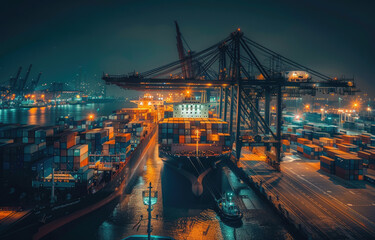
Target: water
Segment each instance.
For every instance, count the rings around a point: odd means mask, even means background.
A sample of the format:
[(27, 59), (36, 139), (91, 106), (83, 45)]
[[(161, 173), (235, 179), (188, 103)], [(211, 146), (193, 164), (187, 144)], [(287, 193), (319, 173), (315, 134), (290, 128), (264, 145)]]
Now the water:
[[(168, 168), (158, 156), (158, 146), (155, 142), (144, 155), (145, 166), (128, 191), (122, 195), (120, 200), (116, 201), (69, 224), (49, 235), (44, 239), (54, 239), (58, 240), (69, 239), (114, 240), (120, 240), (130, 235), (147, 234), (147, 220), (140, 221), (141, 217), (147, 219), (147, 207), (143, 204), (142, 191), (146, 190), (151, 181), (154, 189), (158, 191), (158, 200), (152, 212), (153, 218), (158, 214), (158, 219), (152, 220), (153, 230), (152, 235), (168, 236), (178, 239), (198, 240), (205, 239), (293, 239), (281, 220), (255, 193), (243, 184), (228, 170), (216, 170), (221, 174), (226, 186), (230, 188), (234, 188), (234, 192), (240, 192), (246, 195), (250, 207), (243, 211), (244, 215), (242, 226), (236, 227), (228, 226), (221, 221), (214, 210), (209, 207), (196, 207), (191, 203), (185, 203), (182, 195), (176, 189), (190, 183), (175, 176), (174, 170)], [(171, 205), (166, 203), (165, 198), (174, 199), (176, 204)], [(191, 185), (183, 187), (186, 191), (191, 191)], [(196, 206), (201, 206), (198, 198)]]
[(114, 111), (122, 108), (131, 107), (135, 107), (136, 105), (130, 102), (116, 101), (117, 102), (101, 103), (93, 103), (81, 105), (65, 105), (34, 108), (1, 109), (0, 110), (0, 123), (18, 123), (25, 124), (46, 126), (51, 125), (55, 125), (56, 118), (63, 116), (73, 116), (77, 120), (87, 118), (88, 115), (93, 114), (97, 116), (106, 116), (110, 114)]

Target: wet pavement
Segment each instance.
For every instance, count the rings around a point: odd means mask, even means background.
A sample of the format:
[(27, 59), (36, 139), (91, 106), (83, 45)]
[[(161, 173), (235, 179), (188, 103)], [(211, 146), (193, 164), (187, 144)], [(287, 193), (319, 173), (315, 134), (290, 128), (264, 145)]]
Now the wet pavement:
[[(147, 206), (143, 205), (142, 191), (146, 190), (150, 181), (154, 185), (153, 189), (158, 191), (158, 201), (152, 212), (153, 217), (159, 216), (152, 221), (153, 230), (152, 234), (172, 237), (176, 239), (283, 239), (294, 239), (286, 229), (284, 224), (278, 215), (249, 188), (238, 180), (236, 176), (227, 168), (217, 170), (203, 182), (206, 194), (202, 198), (186, 201), (186, 197), (191, 189), (188, 181), (183, 181), (175, 170), (165, 168), (163, 162), (158, 156), (157, 144), (152, 144), (145, 156), (145, 164), (143, 173), (137, 178), (121, 199), (106, 206), (63, 227), (47, 237), (46, 239), (101, 239), (106, 240), (121, 239), (131, 235), (140, 234), (147, 234), (147, 221), (140, 218), (147, 219)], [(210, 199), (209, 189), (213, 191), (233, 191), (239, 194), (238, 204), (244, 214), (242, 225), (237, 228), (231, 227), (223, 223), (213, 210), (209, 208)], [(221, 175), (222, 188), (215, 188), (214, 184), (219, 184), (217, 174)], [(172, 200), (180, 204), (166, 204)], [(166, 196), (169, 201), (163, 201)]]

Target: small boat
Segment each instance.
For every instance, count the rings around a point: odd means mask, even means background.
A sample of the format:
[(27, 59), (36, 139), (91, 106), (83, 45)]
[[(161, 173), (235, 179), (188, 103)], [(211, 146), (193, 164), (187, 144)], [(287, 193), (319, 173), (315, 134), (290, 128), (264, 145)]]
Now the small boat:
[(223, 221), (232, 222), (240, 222), (243, 216), (242, 212), (240, 211), (238, 207), (232, 199), (234, 194), (230, 192), (225, 194), (225, 197), (222, 198), (217, 201), (217, 210), (220, 217)]

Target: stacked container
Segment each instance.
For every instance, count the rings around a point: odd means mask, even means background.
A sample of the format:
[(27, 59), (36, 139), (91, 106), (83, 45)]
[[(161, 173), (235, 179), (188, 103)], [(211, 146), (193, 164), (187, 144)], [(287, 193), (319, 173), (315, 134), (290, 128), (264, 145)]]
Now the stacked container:
[(333, 147), (334, 141), (333, 139), (325, 137), (321, 137), (320, 139), (319, 137), (319, 142), (321, 146), (329, 146)]
[(335, 174), (335, 160), (329, 157), (324, 156), (320, 156), (320, 169), (326, 172), (331, 174)]
[(311, 144), (312, 143), (309, 139), (303, 138), (298, 138), (297, 141), (297, 152), (303, 154), (303, 146), (307, 144)]
[(89, 151), (92, 153), (100, 153), (102, 150), (102, 144), (107, 141), (109, 140), (108, 133), (109, 133), (107, 130), (103, 129), (92, 129), (94, 130), (87, 131), (86, 134), (86, 142), (89, 146)]
[(81, 144), (83, 145), (78, 145), (74, 147), (73, 152), (74, 157), (73, 166), (73, 170), (78, 170), (83, 167), (88, 165), (88, 145), (86, 144)]
[(228, 123), (216, 118), (169, 118), (162, 120), (159, 124), (159, 143), (163, 145), (182, 144), (187, 144), (196, 143), (197, 135), (198, 130), (198, 139), (199, 143), (220, 143), (224, 147), (230, 144), (230, 137), (228, 133)]
[(130, 133), (118, 133), (115, 137), (115, 152), (119, 154), (121, 154), (125, 153), (127, 155), (121, 155), (123, 159), (120, 160), (124, 160), (130, 155), (131, 149), (131, 137), (132, 137)]
[(339, 148), (338, 149), (349, 153), (350, 152), (357, 152), (359, 151), (359, 147), (356, 145), (344, 143), (342, 144), (337, 144), (335, 145)]
[(68, 149), (74, 146), (75, 144), (75, 137), (77, 134), (77, 132), (67, 131), (64, 132), (56, 136), (56, 139), (54, 143), (54, 154), (53, 152), (54, 157), (54, 161), (56, 168), (56, 169), (63, 170), (67, 170), (68, 153)]
[(341, 137), (345, 143), (351, 143), (349, 144), (359, 145), (361, 142), (360, 137), (351, 135), (342, 135)]
[(337, 155), (335, 158), (335, 174), (340, 177), (346, 180), (363, 180), (363, 161), (362, 159), (351, 154), (347, 154), (343, 155)]
[(283, 139), (282, 142), (282, 151), (285, 152), (290, 152), (290, 141), (285, 139)]

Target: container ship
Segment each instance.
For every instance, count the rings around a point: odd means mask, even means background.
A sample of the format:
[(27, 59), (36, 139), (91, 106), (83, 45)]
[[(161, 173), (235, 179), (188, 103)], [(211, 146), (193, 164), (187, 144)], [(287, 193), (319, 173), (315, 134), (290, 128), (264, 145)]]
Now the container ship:
[(176, 170), (183, 176), (190, 180), (192, 193), (196, 196), (201, 196), (203, 192), (203, 187), (202, 182), (205, 176), (215, 167), (218, 162), (229, 157), (230, 151), (230, 135), (228, 132), (228, 123), (216, 118), (209, 118), (209, 104), (187, 97), (183, 102), (173, 104), (173, 118), (165, 118), (159, 122), (158, 128), (159, 156), (164, 160), (165, 164)]
[[(12, 224), (8, 228), (0, 229), (0, 237), (6, 239), (13, 239), (19, 236), (38, 234), (38, 238), (43, 237), (54, 229), (67, 215), (71, 215), (70, 220), (78, 218), (77, 212), (90, 212), (110, 202), (118, 197), (142, 168), (142, 155), (148, 147), (150, 141), (155, 135), (156, 129), (155, 114), (152, 110), (136, 109), (123, 109), (108, 117), (95, 117), (90, 115), (88, 119), (76, 121), (67, 117), (58, 118), (56, 126), (46, 127), (8, 124), (0, 125), (0, 138), (4, 138), (0, 143), (2, 179), (7, 179), (7, 185), (19, 192), (23, 191), (35, 193), (33, 197), (26, 197), (24, 202), (12, 203), (18, 207), (28, 209), (29, 214)], [(12, 196), (4, 196), (2, 206), (11, 206)], [(9, 192), (6, 187), (2, 187), (5, 192)], [(25, 185), (25, 181), (31, 183)]]

